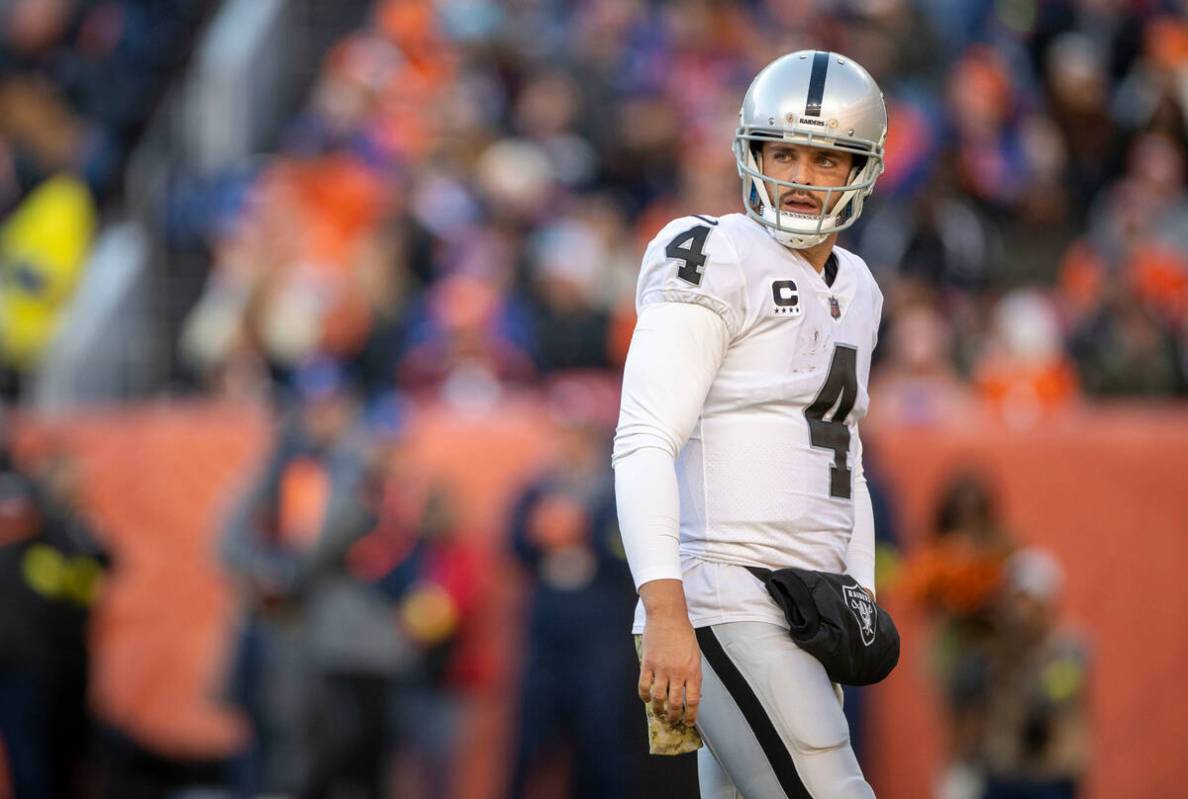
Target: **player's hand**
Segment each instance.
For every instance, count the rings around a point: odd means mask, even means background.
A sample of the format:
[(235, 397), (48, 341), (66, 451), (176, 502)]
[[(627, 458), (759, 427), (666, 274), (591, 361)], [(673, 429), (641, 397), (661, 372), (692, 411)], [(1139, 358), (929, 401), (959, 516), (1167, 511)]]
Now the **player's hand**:
[[(641, 664), (638, 688), (640, 700), (651, 703), (654, 713), (674, 723), (680, 721), (690, 725), (696, 721), (700, 699), (701, 679), (700, 654), (694, 631), (688, 619), (681, 582), (674, 580), (660, 580), (640, 587), (647, 614), (641, 649)], [(669, 587), (657, 584), (672, 583)], [(674, 586), (680, 600), (673, 593)]]

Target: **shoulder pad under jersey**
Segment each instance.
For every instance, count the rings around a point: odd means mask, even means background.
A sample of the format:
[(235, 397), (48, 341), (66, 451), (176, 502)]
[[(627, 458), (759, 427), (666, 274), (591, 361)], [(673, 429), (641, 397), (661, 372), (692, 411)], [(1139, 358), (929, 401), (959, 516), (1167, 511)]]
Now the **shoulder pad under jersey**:
[(723, 318), (732, 336), (738, 333), (746, 316), (746, 288), (736, 248), (727, 231), (714, 217), (696, 215), (679, 218), (665, 226), (649, 244), (643, 258), (636, 294), (637, 313), (649, 305), (664, 302), (681, 302), (699, 304), (712, 310)]

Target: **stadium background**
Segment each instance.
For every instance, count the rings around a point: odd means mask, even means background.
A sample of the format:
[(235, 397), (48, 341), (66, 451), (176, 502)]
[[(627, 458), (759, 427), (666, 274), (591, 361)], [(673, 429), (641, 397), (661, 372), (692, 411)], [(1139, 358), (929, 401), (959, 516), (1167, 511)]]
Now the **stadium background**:
[[(432, 747), (413, 734), (393, 744), (393, 770), (405, 794), (503, 796), (514, 772), (526, 655), (544, 634), (536, 624), (540, 599), (593, 586), (556, 578), (514, 531), (513, 506), (531, 482), (577, 451), (606, 445), (616, 412), (617, 377), (633, 324), (632, 290), (642, 246), (668, 218), (698, 212), (729, 213), (739, 208), (735, 166), (728, 152), (746, 80), (776, 54), (812, 46), (848, 53), (884, 86), (891, 118), (886, 171), (859, 225), (842, 242), (866, 258), (888, 298), (863, 437), (880, 510), (880, 598), (898, 615), (905, 658), (894, 675), (856, 700), (859, 752), (879, 797), (937, 794), (954, 747), (936, 631), (955, 616), (946, 580), (963, 580), (939, 544), (937, 507), (956, 476), (974, 474), (996, 504), (996, 549), (972, 567), (994, 584), (1008, 550), (1041, 546), (1061, 565), (1063, 590), (1047, 579), (1055, 620), (1084, 646), (1086, 796), (1168, 797), (1182, 791), (1177, 775), (1186, 708), (1178, 671), (1188, 662), (1188, 14), (1183, 3), (1159, 0), (792, 0), (650, 3), (642, 0), (7, 0), (0, 7), (0, 356), (6, 469), (46, 483), (68, 462), (78, 483), (53, 501), (80, 507), (95, 547), (67, 555), (107, 572), (96, 592), (62, 588), (70, 583), (59, 561), (0, 575), (4, 634), (23, 629), (8, 594), (35, 588), (47, 603), (72, 601), (87, 612), (92, 722), (71, 778), (77, 796), (176, 795), (197, 788), (229, 791), (253, 729), (225, 686), (251, 599), (221, 546), (233, 506), (252, 484), (294, 408), (345, 398), (366, 438), (391, 440), (396, 480), (431, 485), (465, 551), (463, 587), (442, 578), (451, 644), (450, 672), (432, 685), (413, 730), (444, 730)], [(581, 774), (593, 740), (606, 758), (628, 765), (640, 795), (689, 779), (688, 764), (632, 760), (643, 745), (641, 720), (618, 737), (585, 739), (578, 750), (550, 752), (530, 780), (529, 796), (567, 795), (566, 774)], [(558, 677), (622, 667), (627, 637)], [(589, 541), (577, 547), (622, 591), (622, 559)], [(389, 593), (392, 625), (416, 629), (418, 608)], [(591, 592), (592, 618), (611, 623), (622, 605)], [(327, 497), (296, 491), (294, 513), (318, 514)], [(573, 683), (614, 703), (616, 686)], [(0, 704), (15, 708), (14, 682), (0, 683)], [(0, 546), (27, 556), (27, 541), (4, 538)], [(17, 655), (0, 639), (0, 667)]]

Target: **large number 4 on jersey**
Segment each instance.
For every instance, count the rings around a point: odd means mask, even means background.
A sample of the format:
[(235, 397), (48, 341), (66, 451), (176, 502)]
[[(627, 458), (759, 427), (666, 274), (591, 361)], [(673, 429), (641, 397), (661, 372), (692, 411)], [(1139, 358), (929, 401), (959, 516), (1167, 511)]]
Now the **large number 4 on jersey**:
[(683, 263), (678, 269), (677, 274), (679, 278), (695, 286), (700, 285), (707, 256), (704, 251), (705, 243), (710, 230), (709, 226), (701, 225), (692, 228), (676, 236), (666, 247), (665, 254), (668, 258), (680, 259)]
[(804, 412), (809, 425), (811, 446), (832, 450), (834, 454), (834, 461), (830, 469), (830, 497), (851, 499), (851, 471), (848, 465), (848, 455), (851, 435), (846, 420), (857, 398), (858, 388), (856, 371), (857, 361), (857, 352), (855, 348), (844, 345), (836, 345), (827, 377), (817, 396)]

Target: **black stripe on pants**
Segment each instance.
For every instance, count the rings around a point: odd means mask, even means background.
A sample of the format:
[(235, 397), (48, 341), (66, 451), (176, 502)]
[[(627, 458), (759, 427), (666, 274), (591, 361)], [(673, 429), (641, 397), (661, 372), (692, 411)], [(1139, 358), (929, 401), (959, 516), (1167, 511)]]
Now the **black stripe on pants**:
[(720, 644), (711, 627), (696, 628), (696, 633), (700, 649), (750, 726), (788, 799), (812, 799), (797, 772), (790, 753), (755, 693)]

